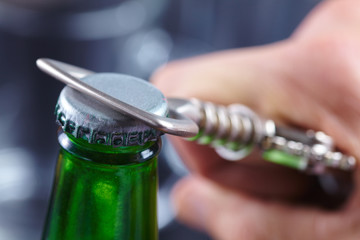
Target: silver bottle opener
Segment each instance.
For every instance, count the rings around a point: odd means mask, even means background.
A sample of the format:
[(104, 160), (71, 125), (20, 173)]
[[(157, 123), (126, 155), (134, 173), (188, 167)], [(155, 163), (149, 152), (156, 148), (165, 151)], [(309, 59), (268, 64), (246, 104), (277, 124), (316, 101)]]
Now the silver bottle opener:
[(263, 152), (263, 158), (271, 162), (294, 168), (314, 174), (322, 174), (329, 168), (349, 171), (355, 169), (356, 163), (355, 158), (336, 151), (331, 137), (322, 132), (316, 132), (311, 130), (303, 131), (277, 126), (274, 121), (262, 119), (250, 109), (240, 104), (234, 104), (227, 107), (194, 99), (188, 100), (184, 99), (168, 98), (169, 113), (168, 117), (163, 117), (143, 111), (106, 94), (92, 87), (79, 79), (95, 73), (91, 71), (51, 59), (37, 59), (37, 66), (44, 72), (77, 90), (96, 99), (114, 109), (141, 121), (159, 131), (170, 134), (195, 140), (201, 144), (212, 145), (220, 156), (228, 160), (237, 161), (248, 155), (255, 147)]

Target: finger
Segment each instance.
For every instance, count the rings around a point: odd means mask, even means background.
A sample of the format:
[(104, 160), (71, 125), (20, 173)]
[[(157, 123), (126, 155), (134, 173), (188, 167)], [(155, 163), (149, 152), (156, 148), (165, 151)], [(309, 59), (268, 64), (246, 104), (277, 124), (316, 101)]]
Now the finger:
[[(264, 116), (279, 120), (289, 120), (294, 123), (307, 126), (317, 124), (320, 117), (319, 110), (323, 108), (315, 102), (312, 95), (304, 95), (299, 89), (301, 82), (295, 81), (290, 76), (297, 75), (294, 71), (293, 59), (296, 52), (290, 41), (285, 41), (280, 43), (259, 47), (221, 52), (171, 63), (157, 71), (152, 78), (153, 83), (163, 91), (166, 96), (173, 97), (182, 97), (186, 98), (193, 97), (226, 105), (234, 103), (241, 103), (248, 106), (260, 114)], [(311, 116), (311, 118), (304, 118), (304, 116)], [(307, 107), (311, 104), (311, 108)], [(324, 113), (323, 109), (320, 113)]]
[(238, 194), (228, 191), (204, 179), (192, 177), (184, 180), (178, 184), (173, 193), (173, 201), (179, 218), (183, 221), (205, 231), (209, 232), (215, 239), (222, 240), (245, 239), (275, 239), (279, 240), (284, 239), (288, 240), (295, 239), (346, 239), (342, 234), (348, 229), (348, 220), (342, 220), (343, 214), (334, 215), (330, 213), (325, 213), (317, 210), (302, 208), (291, 208), (274, 203), (268, 202), (263, 202)]
[(239, 192), (244, 192), (251, 195), (268, 199), (276, 199), (297, 200), (302, 199), (310, 194), (316, 185), (316, 178), (303, 174), (298, 171), (263, 161), (258, 152), (255, 152), (245, 159), (237, 162), (226, 161), (217, 155), (214, 150), (206, 146), (196, 145), (191, 142), (177, 139), (173, 142), (181, 157), (190, 171), (210, 179), (227, 188)]
[(259, 108), (263, 107), (263, 100), (269, 101), (275, 97), (267, 98), (269, 91), (282, 92), (282, 86), (271, 83), (272, 79), (276, 78), (274, 70), (279, 62), (280, 49), (280, 44), (268, 47), (252, 48), (245, 50), (238, 50), (216, 53), (172, 63), (162, 68), (155, 73), (151, 80), (168, 96), (175, 97), (194, 97), (206, 100), (210, 100), (221, 104), (242, 103), (253, 108)]

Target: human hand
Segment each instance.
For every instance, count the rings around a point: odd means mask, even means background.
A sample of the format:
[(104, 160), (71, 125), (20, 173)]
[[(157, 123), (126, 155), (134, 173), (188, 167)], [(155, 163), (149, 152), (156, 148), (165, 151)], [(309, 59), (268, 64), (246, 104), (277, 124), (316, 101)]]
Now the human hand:
[[(172, 63), (158, 71), (153, 78), (153, 82), (169, 97), (193, 97), (226, 105), (234, 103), (241, 103), (248, 106), (263, 116), (287, 124), (323, 131), (333, 137), (336, 145), (343, 151), (360, 159), (360, 29), (360, 3), (356, 0), (336, 0), (325, 2), (313, 11), (289, 40), (266, 46), (221, 52)], [(292, 205), (287, 203), (308, 197), (313, 183), (312, 179), (296, 171), (262, 161), (257, 154), (236, 163), (223, 160), (211, 149), (178, 139), (173, 139), (174, 143), (192, 174), (178, 184), (173, 193), (174, 202), (180, 219), (207, 232), (218, 240), (252, 239), (360, 239), (360, 171), (358, 167), (354, 174), (355, 189), (347, 203), (339, 210), (329, 212), (315, 207), (300, 205)]]

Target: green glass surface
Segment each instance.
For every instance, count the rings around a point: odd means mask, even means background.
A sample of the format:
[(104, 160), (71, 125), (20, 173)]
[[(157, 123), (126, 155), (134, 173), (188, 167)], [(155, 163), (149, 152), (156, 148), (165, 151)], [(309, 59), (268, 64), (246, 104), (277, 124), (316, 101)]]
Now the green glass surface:
[(198, 134), (197, 135), (193, 137), (187, 138), (188, 141), (195, 141), (200, 138), (203, 134), (203, 130), (201, 129), (200, 129)]
[(161, 142), (150, 142), (143, 146), (115, 148), (108, 146), (87, 144), (84, 140), (74, 139), (62, 132), (59, 136), (61, 148), (58, 160), (53, 190), (44, 233), (43, 240), (106, 240), (110, 239), (133, 240), (151, 240), (158, 239), (156, 200), (157, 188), (157, 156), (160, 149)]
[(263, 153), (263, 158), (268, 161), (271, 162), (285, 166), (301, 170), (305, 169), (307, 164), (306, 160), (302, 157), (289, 154), (282, 151), (276, 150), (268, 150)]

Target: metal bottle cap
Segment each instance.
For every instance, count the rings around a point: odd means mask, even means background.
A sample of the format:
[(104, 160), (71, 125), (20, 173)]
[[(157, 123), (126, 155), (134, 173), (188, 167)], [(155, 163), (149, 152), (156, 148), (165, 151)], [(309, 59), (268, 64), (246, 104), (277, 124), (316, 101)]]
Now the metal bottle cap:
[[(141, 122), (116, 111), (94, 99), (87, 96), (67, 86), (61, 91), (55, 111), (57, 121), (62, 127), (64, 131), (78, 138), (84, 139), (90, 143), (93, 143), (116, 146), (125, 146), (142, 145), (147, 142), (156, 140), (162, 133), (157, 131)], [(166, 116), (168, 109), (166, 100), (162, 93), (149, 83), (141, 79), (121, 74), (107, 73), (98, 73), (86, 77), (81, 80), (93, 87), (108, 94), (113, 97), (147, 112), (162, 116)]]

